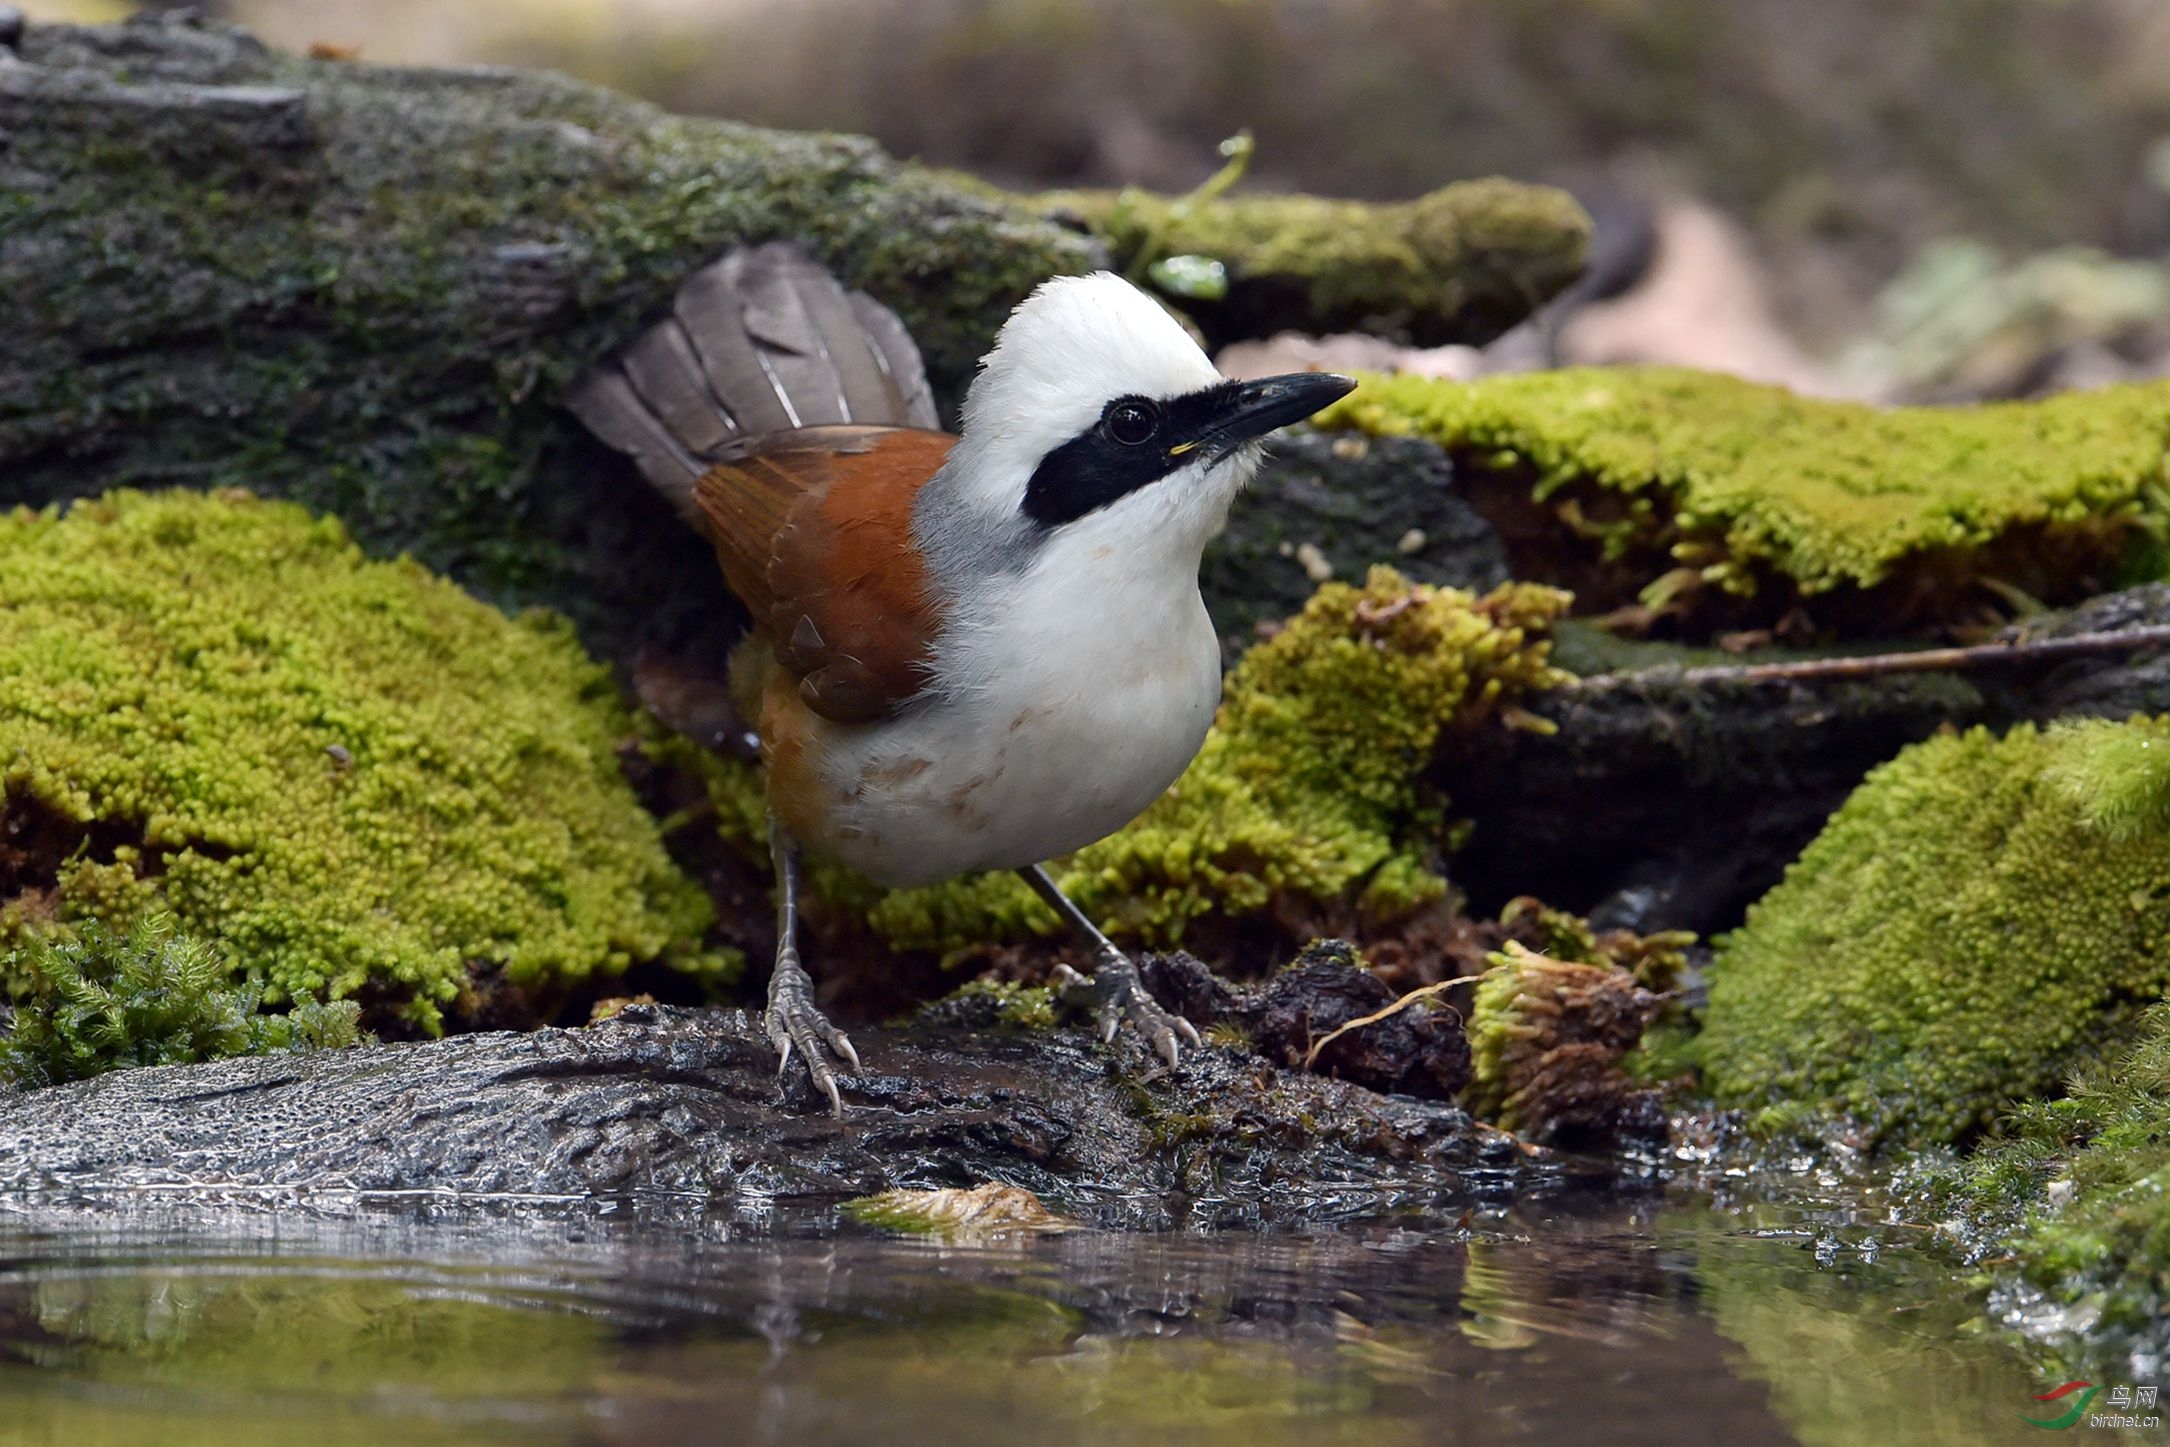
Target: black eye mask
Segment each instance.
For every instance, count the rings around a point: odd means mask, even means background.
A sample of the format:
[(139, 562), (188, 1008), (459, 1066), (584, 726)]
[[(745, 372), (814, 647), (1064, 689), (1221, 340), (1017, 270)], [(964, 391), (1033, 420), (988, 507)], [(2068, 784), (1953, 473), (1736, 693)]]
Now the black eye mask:
[(1083, 517), (1196, 462), (1215, 463), (1242, 444), (1309, 415), (1355, 387), (1350, 379), (1327, 373), (1304, 373), (1247, 382), (1226, 381), (1170, 399), (1124, 396), (1110, 401), (1092, 428), (1045, 454), (1027, 485), (1022, 512), (1047, 531)]

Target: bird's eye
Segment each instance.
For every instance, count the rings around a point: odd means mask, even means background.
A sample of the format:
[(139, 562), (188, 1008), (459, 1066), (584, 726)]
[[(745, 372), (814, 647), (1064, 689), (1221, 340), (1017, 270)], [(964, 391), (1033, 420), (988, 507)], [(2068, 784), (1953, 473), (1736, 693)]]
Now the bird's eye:
[(1104, 420), (1106, 431), (1115, 441), (1126, 446), (1137, 446), (1150, 441), (1159, 430), (1160, 420), (1158, 409), (1149, 402), (1139, 399), (1129, 399), (1117, 403), (1110, 408)]

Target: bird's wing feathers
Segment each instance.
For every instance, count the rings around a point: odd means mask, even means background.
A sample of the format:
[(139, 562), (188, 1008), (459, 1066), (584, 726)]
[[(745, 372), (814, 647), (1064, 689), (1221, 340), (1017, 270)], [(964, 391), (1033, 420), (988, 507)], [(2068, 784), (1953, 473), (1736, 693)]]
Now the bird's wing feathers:
[[(884, 400), (895, 410), (890, 415), (908, 426), (932, 429), (940, 423), (921, 355), (898, 316), (862, 293), (854, 292), (848, 298), (885, 385)], [(871, 415), (862, 407), (857, 414), (865, 421)]]
[(838, 722), (867, 722), (890, 715), (924, 686), (926, 661), (940, 623), (940, 607), (912, 536), (912, 504), (918, 490), (938, 469), (955, 439), (947, 434), (918, 428), (838, 425), (807, 428), (734, 445), (740, 456), (722, 461), (697, 480), (694, 495), (730, 585), (764, 626), (781, 665), (798, 679), (800, 695), (815, 712)]
[(731, 588), (749, 605), (810, 708), (833, 721), (864, 721), (886, 716), (920, 690), (938, 611), (911, 535), (911, 499), (944, 459), (953, 439), (940, 432), (921, 357), (898, 317), (863, 293), (849, 292), (805, 252), (786, 242), (733, 250), (684, 279), (668, 314), (570, 388), (567, 404), (605, 443), (634, 457), (647, 481), (713, 542)]

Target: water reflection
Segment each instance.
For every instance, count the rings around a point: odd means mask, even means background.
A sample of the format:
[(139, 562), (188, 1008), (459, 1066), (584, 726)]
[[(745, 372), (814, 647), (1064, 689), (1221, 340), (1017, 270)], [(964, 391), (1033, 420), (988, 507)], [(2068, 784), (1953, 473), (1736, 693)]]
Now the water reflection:
[(1936, 1265), (1851, 1204), (1726, 1207), (1685, 1191), (1666, 1201), (1572, 1198), (1518, 1212), (1434, 1220), (1415, 1213), (1311, 1234), (1055, 1235), (967, 1246), (897, 1240), (844, 1225), (825, 1207), (710, 1220), (682, 1203), (633, 1203), (607, 1213), (539, 1203), (484, 1212), (374, 1208), (325, 1217), (300, 1208), (213, 1216), (135, 1205), (97, 1217), (0, 1204), (0, 1440), (213, 1442), (518, 1441), (531, 1443), (774, 1442), (1115, 1442), (1177, 1434), (1190, 1443), (1310, 1441), (1915, 1442), (2019, 1440), (2032, 1364), (1965, 1331), (1970, 1312)]

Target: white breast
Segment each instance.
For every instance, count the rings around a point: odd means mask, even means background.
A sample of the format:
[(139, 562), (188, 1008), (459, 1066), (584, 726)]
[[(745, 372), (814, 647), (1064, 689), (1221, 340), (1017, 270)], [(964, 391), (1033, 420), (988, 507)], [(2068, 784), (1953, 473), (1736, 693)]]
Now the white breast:
[(874, 725), (824, 731), (822, 776), (830, 792), (826, 837), (813, 842), (877, 883), (908, 887), (978, 870), (1018, 868), (1063, 855), (1112, 833), (1137, 816), (1184, 771), (1206, 736), (1220, 693), (1219, 648), (1196, 584), (1196, 556), (1169, 558), (1153, 547), (1124, 551), (1088, 526), (1017, 575), (1000, 578), (951, 619), (941, 646), (942, 693), (906, 717)]

